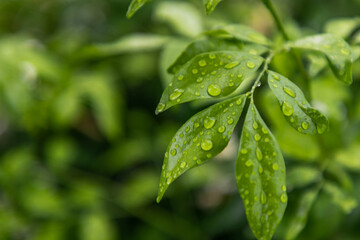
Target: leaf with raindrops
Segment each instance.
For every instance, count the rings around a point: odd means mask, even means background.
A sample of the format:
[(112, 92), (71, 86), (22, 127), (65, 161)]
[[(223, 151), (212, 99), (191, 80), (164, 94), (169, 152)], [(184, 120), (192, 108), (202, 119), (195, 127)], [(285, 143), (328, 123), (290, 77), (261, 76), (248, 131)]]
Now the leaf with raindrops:
[(308, 37), (294, 41), (288, 43), (287, 46), (292, 48), (309, 50), (312, 51), (319, 52), (325, 55), (329, 63), (331, 69), (337, 78), (347, 84), (352, 84), (352, 61), (353, 63), (352, 54), (352, 50), (350, 46), (341, 38), (337, 36), (330, 34), (321, 34), (317, 35)]
[(260, 55), (268, 51), (268, 48), (264, 47), (264, 46), (246, 43), (236, 40), (232, 39), (216, 38), (201, 38), (203, 39), (196, 40), (189, 44), (187, 47), (171, 66), (169, 67), (168, 72), (170, 73), (174, 73), (178, 72), (181, 67), (194, 57), (202, 53), (209, 52), (225, 50), (234, 51), (239, 51), (252, 54), (253, 55)]
[(126, 13), (127, 18), (131, 18), (137, 11), (147, 3), (151, 1), (152, 0), (132, 0), (128, 9), (127, 14)]
[(236, 171), (237, 185), (241, 196), (244, 202), (247, 219), (252, 230), (257, 239), (271, 239), (271, 238), (282, 218), (287, 205), (286, 181), (286, 177), (284, 160), (279, 147), (274, 137), (262, 119), (258, 111), (253, 103), (251, 103), (248, 110), (242, 132), (235, 170)]
[(231, 24), (233, 25), (228, 25), (221, 28), (216, 29), (206, 32), (207, 35), (212, 36), (224, 36), (232, 37), (239, 40), (247, 42), (254, 43), (267, 46), (271, 46), (273, 43), (266, 37), (262, 34), (247, 26), (239, 24)]
[(220, 153), (227, 145), (244, 107), (246, 99), (245, 95), (241, 95), (213, 105), (198, 113), (189, 119), (177, 132), (168, 146), (165, 156), (162, 170), (157, 201), (160, 201), (169, 185), (182, 174), (188, 170), (201, 164), (206, 162), (211, 158)]
[(222, 0), (203, 0), (204, 5), (206, 10), (206, 14), (208, 14), (208, 15), (214, 11), (216, 7)]
[(262, 57), (240, 52), (228, 51), (219, 51), (201, 54), (193, 58), (187, 63), (174, 75), (173, 79), (163, 93), (156, 110), (156, 113), (162, 112), (174, 105), (198, 99), (214, 99), (227, 96), (234, 92), (241, 83), (246, 79), (254, 75), (254, 74), (263, 62), (263, 58)]
[(317, 110), (311, 107), (311, 106), (305, 98), (301, 90), (293, 83), (289, 80), (283, 76), (273, 71), (268, 71), (268, 83), (272, 91), (278, 100), (283, 114), (291, 126), (301, 133), (308, 134), (315, 134), (317, 133), (322, 134), (328, 127), (328, 121), (326, 117)]

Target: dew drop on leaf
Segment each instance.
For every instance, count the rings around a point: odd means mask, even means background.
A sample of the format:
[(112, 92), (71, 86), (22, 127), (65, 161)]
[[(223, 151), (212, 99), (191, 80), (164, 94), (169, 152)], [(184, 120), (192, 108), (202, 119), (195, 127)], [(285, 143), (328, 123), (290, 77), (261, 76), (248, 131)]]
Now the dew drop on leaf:
[(248, 68), (253, 69), (256, 65), (256, 64), (250, 61), (248, 61), (246, 65)]
[(294, 90), (289, 87), (285, 86), (283, 88), (284, 92), (293, 98), (297, 97), (296, 96), (296, 93), (293, 91)]
[(218, 132), (221, 133), (222, 133), (226, 130), (225, 126), (221, 126), (218, 128)]
[(215, 84), (211, 84), (211, 86), (210, 84), (207, 90), (209, 94), (210, 95), (214, 97), (220, 95), (221, 91), (222, 91), (219, 85)]
[(212, 149), (213, 147), (213, 142), (211, 140), (207, 139), (206, 139), (202, 141), (201, 144), (201, 149), (205, 151), (208, 151)]
[(241, 63), (237, 61), (233, 62), (232, 62), (225, 65), (224, 68), (229, 69), (231, 69), (239, 65)]
[(177, 99), (183, 94), (184, 90), (182, 89), (176, 89), (170, 94), (169, 99), (172, 101)]
[(284, 101), (282, 105), (282, 111), (285, 116), (290, 116), (294, 113), (294, 109), (292, 105), (285, 101)]

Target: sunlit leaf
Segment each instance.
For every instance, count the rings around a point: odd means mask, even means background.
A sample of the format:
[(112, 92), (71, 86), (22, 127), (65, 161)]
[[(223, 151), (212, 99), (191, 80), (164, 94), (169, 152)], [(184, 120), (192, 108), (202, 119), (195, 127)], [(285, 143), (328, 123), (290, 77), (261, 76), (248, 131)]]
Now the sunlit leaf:
[(213, 12), (218, 4), (223, 0), (203, 0), (203, 3), (205, 7), (207, 15), (208, 14), (209, 14)]
[(169, 68), (168, 71), (171, 73), (175, 73), (185, 64), (194, 57), (202, 53), (209, 52), (225, 50), (234, 51), (240, 51), (254, 55), (260, 55), (269, 50), (265, 47), (260, 45), (248, 44), (232, 39), (216, 38), (204, 38), (195, 41), (188, 45), (186, 49), (182, 53), (176, 60)]
[(191, 4), (186, 2), (173, 1), (171, 2), (160, 2), (156, 7), (154, 15), (154, 18), (159, 21), (169, 24), (179, 33), (186, 36), (193, 37), (197, 35), (203, 31), (202, 20), (201, 15), (198, 10), (195, 6)]
[(283, 76), (279, 74), (269, 70), (268, 79), (268, 83), (273, 93), (274, 93), (280, 104), (282, 112), (289, 124), (298, 131), (305, 134), (310, 134), (323, 133), (328, 127), (328, 119), (317, 110), (311, 107), (305, 98), (301, 90), (293, 83), (289, 80)]
[(295, 188), (301, 188), (318, 181), (321, 179), (321, 172), (316, 168), (309, 166), (297, 166), (288, 171), (287, 176), (287, 185), (289, 190), (291, 190)]
[(128, 17), (126, 18), (131, 18), (137, 11), (147, 3), (151, 1), (152, 0), (132, 0), (130, 4), (126, 15)]
[(211, 36), (227, 35), (236, 39), (244, 41), (268, 46), (273, 44), (272, 43), (272, 42), (262, 34), (247, 26), (238, 24), (233, 24), (221, 28), (208, 31), (207, 34)]
[(288, 47), (307, 50), (319, 52), (325, 55), (333, 72), (337, 78), (347, 84), (352, 84), (352, 51), (349, 45), (341, 38), (335, 35), (329, 34), (321, 34), (319, 35), (311, 36), (288, 43)]
[(331, 20), (327, 23), (325, 27), (325, 31), (328, 33), (333, 34), (345, 39), (349, 37), (356, 28), (360, 27), (360, 20), (359, 16), (354, 18), (343, 18)]
[(177, 132), (170, 143), (165, 154), (160, 183), (157, 201), (159, 202), (170, 184), (184, 172), (205, 162), (219, 153), (225, 148), (229, 141), (233, 131), (240, 116), (246, 100), (244, 95), (218, 103), (211, 106), (195, 115), (186, 122)]
[(324, 190), (332, 197), (332, 201), (342, 209), (345, 213), (349, 213), (358, 205), (357, 201), (351, 194), (346, 191), (342, 189), (337, 185), (333, 183), (327, 181), (324, 185)]
[(287, 240), (291, 240), (296, 239), (299, 233), (303, 230), (306, 225), (309, 213), (313, 204), (317, 197), (320, 189), (320, 185), (315, 187), (307, 191), (302, 195), (301, 195), (297, 206), (294, 214), (291, 216), (289, 225), (287, 229), (285, 239)]
[(263, 61), (262, 57), (256, 56), (249, 54), (239, 52), (225, 51), (215, 52), (205, 53), (197, 56), (192, 59), (181, 68), (174, 77), (172, 81), (165, 90), (157, 107), (156, 111), (157, 113), (162, 112), (174, 105), (198, 99), (215, 99), (227, 96), (236, 90), (237, 88), (244, 80), (253, 75), (260, 66)]
[(247, 218), (251, 228), (257, 239), (270, 239), (274, 233), (283, 216), (287, 203), (285, 163), (279, 147), (274, 137), (262, 119), (254, 104), (252, 102), (247, 113), (241, 137), (239, 151), (236, 164), (236, 175), (238, 188), (241, 196), (244, 201)]
[(349, 147), (340, 149), (335, 155), (335, 161), (340, 164), (347, 168), (348, 170), (358, 172), (360, 171), (360, 145), (359, 143), (355, 143), (350, 146)]

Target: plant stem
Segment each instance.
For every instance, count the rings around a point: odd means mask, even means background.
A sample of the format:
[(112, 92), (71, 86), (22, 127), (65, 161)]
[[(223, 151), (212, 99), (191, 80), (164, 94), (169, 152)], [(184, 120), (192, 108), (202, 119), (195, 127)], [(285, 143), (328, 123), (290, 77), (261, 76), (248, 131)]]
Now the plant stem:
[(278, 28), (281, 32), (285, 40), (290, 40), (289, 36), (286, 31), (281, 20), (280, 20), (279, 16), (274, 7), (271, 1), (272, 0), (262, 0), (262, 1), (267, 8), (270, 12), (273, 17)]

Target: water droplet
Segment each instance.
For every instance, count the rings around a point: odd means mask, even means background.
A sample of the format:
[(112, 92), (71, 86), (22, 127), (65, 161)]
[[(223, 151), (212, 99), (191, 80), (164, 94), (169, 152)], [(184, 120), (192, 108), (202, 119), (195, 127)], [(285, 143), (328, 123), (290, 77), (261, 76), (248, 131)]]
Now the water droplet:
[(285, 193), (286, 189), (286, 185), (283, 185), (282, 187), (282, 191), (284, 191)]
[(211, 128), (215, 125), (216, 121), (216, 118), (211, 117), (207, 117), (204, 121), (204, 126), (206, 129), (210, 129)]
[(175, 156), (177, 152), (176, 149), (172, 149), (170, 152), (171, 155), (174, 156)]
[(192, 69), (192, 73), (195, 74), (199, 73), (198, 72), (198, 69)]
[(222, 91), (219, 85), (215, 84), (211, 84), (211, 86), (210, 84), (207, 90), (209, 94), (210, 95), (215, 97), (216, 96), (220, 95), (221, 91)]
[(241, 79), (242, 78), (242, 74), (238, 74), (237, 77), (237, 78)]
[(207, 139), (203, 140), (202, 140), (201, 144), (201, 148), (205, 151), (208, 151), (212, 149), (213, 147), (213, 142), (211, 140)]
[(275, 171), (279, 169), (279, 167), (277, 163), (274, 163), (272, 166), (273, 170), (275, 170)]
[(268, 134), (269, 133), (268, 129), (267, 129), (264, 127), (262, 127), (262, 131), (264, 134)]
[(275, 80), (279, 81), (280, 79), (280, 77), (278, 75), (274, 74), (272, 76)]
[(199, 123), (195, 123), (194, 126), (196, 128), (197, 128), (201, 125)]
[(266, 196), (264, 192), (261, 192), (260, 199), (262, 204), (265, 204), (267, 200)]
[(180, 166), (181, 168), (185, 168), (186, 166), (186, 162), (181, 162)]
[(242, 149), (239, 151), (243, 154), (249, 153), (248, 152), (248, 150), (246, 149)]
[(234, 86), (234, 83), (232, 82), (227, 85), (230, 87)]
[(184, 79), (184, 76), (183, 75), (179, 75), (178, 78), (179, 82), (180, 81)]
[(250, 61), (248, 61), (246, 65), (248, 68), (253, 69), (256, 65), (256, 64)]
[(189, 132), (190, 128), (189, 125), (187, 128), (186, 126), (185, 132)]
[(255, 120), (253, 123), (253, 128), (256, 130), (258, 128), (258, 124)]
[(277, 84), (273, 84), (273, 87), (276, 88), (279, 86)]
[(201, 160), (197, 160), (196, 163), (199, 165), (202, 163)]
[(218, 132), (221, 133), (222, 133), (226, 130), (225, 126), (221, 126), (218, 128)]
[(261, 150), (258, 148), (256, 148), (256, 156), (259, 161), (260, 161), (264, 158), (263, 157)]
[(203, 67), (207, 65), (206, 61), (205, 60), (201, 60), (198, 62), (199, 66)]
[(307, 128), (308, 130), (309, 124), (307, 122), (302, 122), (302, 128), (306, 130)]
[(257, 133), (254, 135), (254, 139), (257, 141), (259, 141), (261, 139), (261, 135)]
[(264, 171), (262, 166), (260, 164), (258, 170), (261, 175), (263, 172)]
[(292, 123), (296, 122), (295, 121), (295, 120), (292, 116), (290, 119), (291, 124)]
[(229, 118), (227, 122), (229, 125), (233, 123), (235, 121), (231, 118), (230, 119)]
[(291, 87), (284, 86), (283, 88), (284, 92), (290, 96), (290, 97), (295, 98), (296, 96), (296, 94), (293, 89), (289, 88)]
[(247, 160), (245, 163), (245, 164), (247, 167), (251, 167), (253, 164), (254, 163), (250, 160)]
[(345, 55), (349, 55), (350, 53), (351, 52), (347, 49), (341, 49), (341, 53), (343, 53)]
[(164, 111), (165, 107), (165, 104), (161, 103), (159, 103), (157, 107), (157, 111), (160, 112)]
[(207, 156), (207, 158), (211, 158), (212, 156), (213, 155), (209, 153), (205, 156)]
[(213, 71), (212, 70), (211, 75), (215, 75), (217, 72), (218, 71)]
[(172, 178), (170, 177), (168, 177), (166, 183), (169, 184), (172, 182)]
[(199, 77), (196, 81), (199, 83), (203, 81), (203, 78), (201, 77)]
[(216, 57), (216, 55), (211, 53), (210, 55), (209, 53), (209, 58), (211, 59), (215, 59)]
[(288, 199), (287, 195), (285, 194), (287, 193), (283, 193), (283, 195), (282, 193), (280, 198), (281, 202), (286, 203)]
[(184, 90), (182, 89), (176, 89), (170, 94), (169, 98), (171, 101), (175, 100), (181, 96), (183, 94)]
[(284, 101), (282, 105), (282, 111), (285, 116), (290, 116), (294, 113), (294, 109), (293, 106), (288, 103), (289, 102)]
[(242, 101), (241, 99), (238, 99), (236, 102), (237, 105), (241, 105)]
[(231, 69), (239, 65), (241, 63), (237, 61), (233, 62), (232, 62), (225, 65), (224, 68), (229, 69)]

